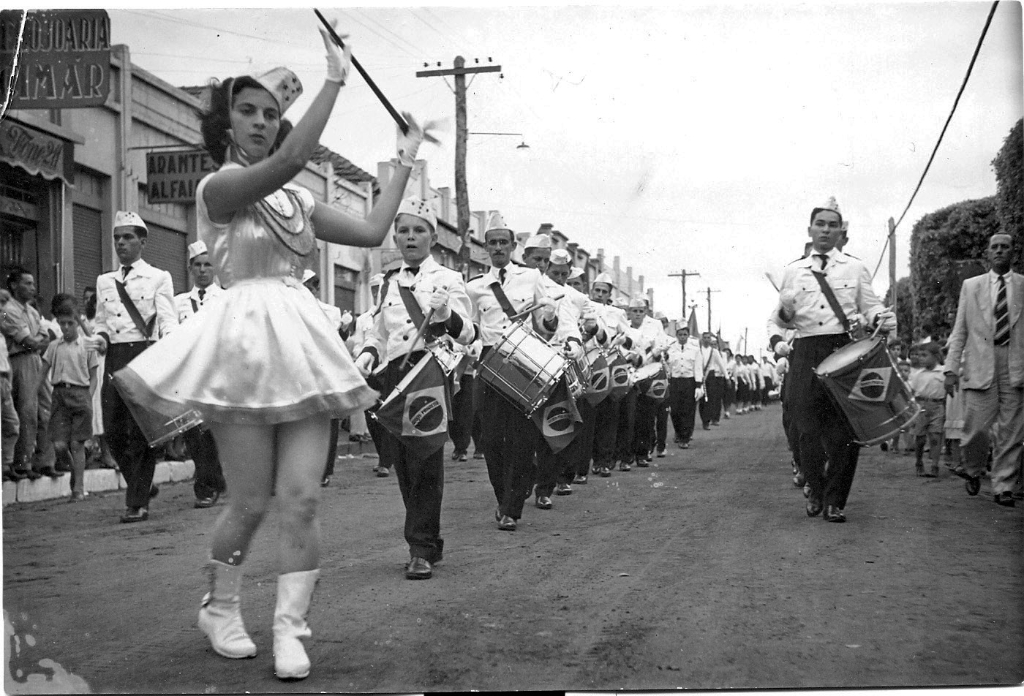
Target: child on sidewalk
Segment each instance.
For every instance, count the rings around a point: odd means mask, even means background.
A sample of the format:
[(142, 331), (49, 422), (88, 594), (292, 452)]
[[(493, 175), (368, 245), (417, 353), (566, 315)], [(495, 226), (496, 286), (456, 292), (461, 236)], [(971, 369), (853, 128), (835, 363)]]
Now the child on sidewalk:
[(44, 369), (53, 387), (50, 432), (56, 455), (61, 462), (71, 459), (72, 477), (72, 492), (69, 502), (77, 502), (84, 499), (85, 442), (92, 437), (92, 393), (96, 388), (97, 358), (95, 351), (87, 348), (83, 337), (79, 334), (77, 312), (72, 302), (67, 302), (55, 308), (54, 316), (62, 331), (62, 340), (51, 342), (43, 357)]
[[(922, 408), (923, 412), (913, 429), (916, 433), (915, 452), (915, 469), (918, 476), (938, 477), (939, 464), (944, 442), (945, 406), (944, 371), (939, 365), (942, 359), (941, 349), (936, 342), (917, 345), (915, 349), (922, 369), (911, 375), (909, 382), (914, 396)], [(930, 452), (931, 468), (929, 473), (924, 473), (923, 456), (926, 441)]]

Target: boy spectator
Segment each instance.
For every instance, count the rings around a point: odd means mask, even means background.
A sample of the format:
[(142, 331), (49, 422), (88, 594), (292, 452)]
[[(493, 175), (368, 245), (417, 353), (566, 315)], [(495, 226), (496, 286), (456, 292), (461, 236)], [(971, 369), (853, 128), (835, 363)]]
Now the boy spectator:
[(72, 301), (55, 307), (54, 315), (62, 334), (62, 339), (50, 342), (43, 357), (44, 370), (52, 386), (52, 408), (50, 420), (50, 433), (57, 458), (63, 462), (71, 458), (72, 488), (70, 503), (84, 500), (85, 441), (92, 437), (91, 422), (92, 418), (91, 393), (96, 384), (97, 360), (95, 352), (87, 347), (84, 337), (79, 334), (77, 312)]
[[(914, 428), (916, 436), (915, 445), (915, 469), (918, 476), (937, 477), (939, 469), (939, 460), (942, 452), (945, 417), (945, 401), (944, 372), (940, 364), (941, 350), (937, 342), (933, 341), (918, 345), (915, 349), (922, 369), (912, 375), (909, 381), (911, 389), (923, 412)], [(926, 442), (929, 448), (932, 462), (930, 472), (925, 474), (923, 463), (923, 454)]]

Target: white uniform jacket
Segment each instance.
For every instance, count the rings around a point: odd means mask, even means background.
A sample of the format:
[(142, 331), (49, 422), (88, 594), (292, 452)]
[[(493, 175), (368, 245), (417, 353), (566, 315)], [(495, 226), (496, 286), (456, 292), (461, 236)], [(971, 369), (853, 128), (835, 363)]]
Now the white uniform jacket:
[[(124, 281), (126, 292), (137, 308), (143, 321), (148, 323), (155, 314), (156, 319), (149, 340), (155, 340), (169, 334), (178, 324), (174, 303), (173, 284), (170, 273), (156, 268), (141, 259), (134, 263)], [(104, 336), (108, 343), (126, 343), (146, 340), (145, 336), (139, 331), (121, 300), (115, 285), (116, 281), (122, 280), (122, 272), (120, 268), (98, 276), (96, 283), (97, 305), (95, 320), (95, 334)]]
[(396, 273), (388, 275), (378, 309), (373, 316), (373, 322), (360, 352), (373, 352), (378, 364), (404, 357), (407, 353), (425, 349), (425, 341), (430, 339), (431, 332), (440, 330), (431, 328), (413, 345), (419, 327), (410, 316), (401, 297), (400, 286), (411, 290), (424, 316), (429, 313), (429, 300), (435, 289), (444, 288), (449, 294), (448, 305), (452, 316), (443, 324), (432, 324), (433, 327), (443, 326), (445, 332), (457, 342), (466, 345), (474, 340), (476, 332), (471, 320), (472, 310), (465, 283), (459, 273), (440, 265), (431, 257), (427, 257), (421, 264), (416, 274), (411, 273), (405, 263)]
[(213, 301), (224, 293), (223, 289), (215, 283), (211, 283), (206, 289), (201, 300), (199, 294), (199, 288), (193, 286), (189, 292), (176, 295), (174, 298), (175, 307), (179, 323), (183, 322), (187, 319), (195, 314), (200, 308)]
[[(495, 282), (499, 282), (499, 269), (492, 267), (484, 274), (473, 278), (467, 284), (467, 291), (472, 304), (472, 319), (478, 325), (483, 347), (494, 346), (500, 339), (502, 334), (512, 323), (501, 307), (490, 285)], [(501, 286), (515, 312), (519, 312), (528, 305), (548, 296), (543, 277), (538, 270), (509, 263), (505, 268), (506, 274), (505, 282)], [(556, 309), (556, 314), (559, 324), (563, 321), (574, 322), (568, 307), (563, 310)], [(545, 337), (549, 337), (553, 333), (541, 326), (541, 320), (534, 314), (533, 324), (538, 333)]]

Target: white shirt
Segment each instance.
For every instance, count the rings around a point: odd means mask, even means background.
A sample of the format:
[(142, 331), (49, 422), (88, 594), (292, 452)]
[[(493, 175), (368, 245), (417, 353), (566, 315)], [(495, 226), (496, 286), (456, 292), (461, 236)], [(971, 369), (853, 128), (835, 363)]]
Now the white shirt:
[[(500, 282), (499, 268), (491, 267), (486, 274), (472, 278), (467, 284), (467, 291), (472, 304), (472, 319), (479, 327), (483, 347), (493, 346), (500, 340), (502, 333), (513, 324), (501, 307), (490, 285), (495, 282)], [(548, 296), (539, 271), (510, 263), (503, 268), (506, 272), (505, 282), (501, 286), (511, 305), (514, 312), (519, 312), (528, 305)], [(534, 313), (534, 328), (543, 335), (552, 333), (540, 326), (541, 322)], [(567, 310), (565, 320), (573, 321)], [(563, 321), (562, 313), (557, 313), (559, 322)]]
[(668, 357), (668, 369), (670, 378), (693, 378), (699, 383), (703, 383), (703, 374), (697, 366), (697, 361), (700, 355), (700, 342), (692, 338), (688, 338), (684, 346), (675, 341), (669, 348)]
[(198, 287), (193, 286), (189, 292), (179, 294), (174, 297), (174, 302), (179, 324), (187, 319), (195, 314), (197, 310), (222, 295), (224, 291), (220, 286), (215, 283), (211, 283), (203, 292), (202, 299), (200, 296)]
[(720, 351), (714, 345), (706, 346), (700, 343), (699, 352), (702, 378), (713, 371), (718, 376), (724, 377), (726, 374), (726, 367), (724, 359)]
[[(132, 264), (132, 268), (124, 280), (125, 288), (129, 297), (136, 306), (143, 321), (148, 322), (155, 314), (156, 318), (151, 340), (168, 335), (178, 324), (174, 303), (173, 282), (169, 272), (155, 268), (140, 258)], [(97, 305), (95, 320), (95, 333), (105, 335), (110, 343), (116, 344), (147, 340), (138, 329), (121, 300), (114, 283), (123, 279), (121, 266), (117, 270), (99, 275), (96, 283)]]
[(361, 351), (370, 350), (378, 356), (378, 363), (387, 363), (408, 353), (423, 349), (431, 331), (441, 331), (437, 329), (428, 330), (415, 344), (411, 344), (420, 327), (413, 321), (401, 297), (401, 286), (410, 289), (425, 318), (429, 311), (429, 300), (436, 288), (444, 288), (449, 293), (448, 306), (452, 313), (458, 315), (463, 322), (458, 335), (451, 338), (464, 345), (472, 342), (475, 336), (475, 330), (471, 321), (472, 308), (462, 276), (457, 272), (440, 265), (429, 255), (420, 265), (417, 273), (413, 274), (404, 263), (399, 271), (389, 276), (381, 300), (379, 310), (374, 314), (372, 326), (366, 333)]
[[(811, 271), (820, 269), (821, 261), (817, 256), (817, 252), (812, 252), (809, 256), (790, 263), (785, 269), (779, 292), (790, 290), (796, 293), (795, 315), (790, 322), (783, 322), (777, 312), (773, 313), (780, 327), (796, 329), (796, 338), (820, 335), (843, 334), (844, 330), (839, 319), (833, 311)], [(869, 325), (873, 323), (876, 315), (884, 309), (871, 284), (870, 274), (864, 264), (836, 249), (827, 253), (826, 281), (833, 290), (840, 307), (849, 319), (858, 313), (864, 316)]]

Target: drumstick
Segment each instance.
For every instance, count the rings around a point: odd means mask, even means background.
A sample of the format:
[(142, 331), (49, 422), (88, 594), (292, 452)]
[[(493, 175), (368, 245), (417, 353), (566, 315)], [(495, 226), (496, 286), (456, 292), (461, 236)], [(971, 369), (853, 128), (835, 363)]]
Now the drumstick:
[[(526, 308), (520, 312), (511, 316), (510, 319), (514, 321), (519, 319), (527, 315), (531, 312), (535, 310), (540, 306), (541, 302), (532, 302), (526, 306)], [(549, 298), (555, 301), (557, 301), (565, 297), (564, 293), (564, 294)]]
[[(409, 129), (408, 125), (404, 119), (395, 109), (353, 55), (350, 61), (364, 79), (374, 93), (382, 103), (401, 130), (403, 134), (407, 134)], [(324, 15), (318, 10), (314, 8), (314, 12), (321, 21), (329, 33), (332, 39), (338, 47), (344, 49), (344, 44)]]
[(768, 272), (765, 272), (765, 275), (773, 287), (777, 292), (781, 292), (779, 288), (774, 281), (771, 276)]
[(423, 322), (419, 328), (415, 337), (410, 346), (409, 350), (406, 354), (400, 367), (400, 370), (404, 370), (408, 364), (412, 351), (424, 334), (429, 325), (431, 319), (435, 311), (432, 307), (428, 312)]

